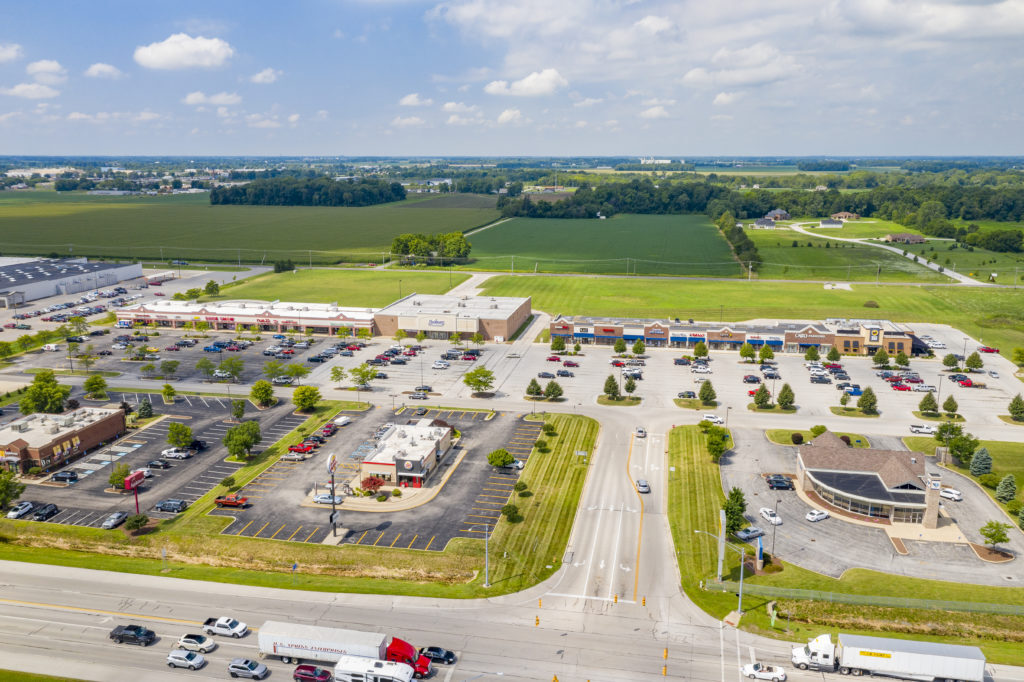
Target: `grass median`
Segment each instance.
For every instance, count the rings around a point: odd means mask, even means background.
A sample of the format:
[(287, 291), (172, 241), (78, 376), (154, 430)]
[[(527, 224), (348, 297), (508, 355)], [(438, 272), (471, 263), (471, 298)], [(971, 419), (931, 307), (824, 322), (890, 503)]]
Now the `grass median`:
[[(767, 611), (768, 598), (746, 593), (741, 627), (751, 632), (788, 641), (799, 641), (840, 628), (847, 633), (878, 635), (880, 630), (895, 637), (981, 646), (990, 662), (1017, 665), (1024, 665), (1024, 649), (1017, 640), (1024, 618), (969, 614), (936, 610), (875, 608), (818, 601), (779, 602), (779, 608), (792, 616), (789, 620), (780, 617), (773, 625)], [(700, 581), (714, 580), (717, 558), (715, 539), (693, 531), (717, 532), (718, 512), (724, 499), (718, 467), (707, 454), (705, 437), (697, 426), (680, 426), (670, 432), (668, 446), (669, 483), (668, 500), (669, 521), (684, 591), (693, 602), (713, 616), (721, 619), (738, 606), (735, 594), (701, 590)], [(1024, 588), (996, 587), (910, 578), (863, 569), (849, 569), (837, 580), (782, 561), (783, 570), (772, 575), (746, 576), (747, 583), (838, 593), (959, 601), (1024, 605)], [(739, 553), (727, 548), (722, 578), (736, 582), (739, 578)], [(732, 542), (753, 553), (753, 546)], [(935, 632), (947, 633), (944, 637), (928, 634)]]
[[(814, 434), (809, 430), (789, 429), (772, 429), (764, 432), (770, 442), (781, 445), (793, 445), (792, 434), (799, 433), (802, 437), (804, 443), (811, 441), (815, 438)], [(856, 433), (840, 432), (835, 432), (835, 435), (840, 437), (845, 436), (849, 437), (853, 448), (870, 448), (870, 441), (864, 436)]]

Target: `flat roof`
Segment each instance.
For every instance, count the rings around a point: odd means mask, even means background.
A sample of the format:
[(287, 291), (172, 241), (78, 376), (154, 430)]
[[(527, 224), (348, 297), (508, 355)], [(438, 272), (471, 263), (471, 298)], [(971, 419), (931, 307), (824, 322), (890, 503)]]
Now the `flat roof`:
[(413, 293), (379, 310), (378, 314), (407, 316), (414, 315), (433, 315), (452, 314), (462, 317), (477, 318), (500, 317), (505, 318), (518, 309), (525, 303), (529, 302), (531, 298), (475, 296), (433, 295)]
[(251, 300), (233, 300), (199, 303), (171, 299), (143, 303), (118, 309), (118, 313), (138, 313), (191, 315), (234, 316), (271, 316), (293, 318), (298, 317), (311, 320), (345, 317), (350, 319), (371, 321), (377, 309), (362, 307), (344, 307), (333, 304)]
[(33, 261), (0, 265), (0, 288), (6, 288), (39, 282), (75, 277), (127, 266), (125, 263), (89, 262), (82, 260), (60, 259), (38, 259)]
[(381, 437), (376, 449), (362, 460), (367, 463), (393, 464), (397, 458), (422, 461), (434, 453), (438, 443), (448, 429), (442, 427), (417, 424), (413, 425), (399, 425), (389, 424), (389, 430)]
[(980, 648), (976, 646), (957, 645), (933, 642), (898, 639), (846, 634), (838, 634), (839, 643), (843, 646), (888, 651), (896, 650), (930, 656), (963, 658), (984, 661), (985, 657)]
[(780, 334), (811, 329), (822, 334), (830, 333), (821, 323), (795, 322), (780, 322), (774, 325), (767, 325), (759, 323), (719, 323), (695, 321), (691, 324), (688, 320), (637, 318), (558, 315), (551, 321), (577, 325), (601, 326), (600, 325), (618, 326), (622, 325), (643, 326), (658, 324), (665, 326), (674, 331), (685, 331), (690, 330), (697, 332), (727, 330), (758, 334)]
[(30, 448), (37, 448), (58, 440), (69, 437), (87, 426), (122, 411), (116, 408), (85, 407), (61, 414), (30, 414), (15, 420), (0, 428), (0, 444), (9, 444), (19, 440), (25, 441)]

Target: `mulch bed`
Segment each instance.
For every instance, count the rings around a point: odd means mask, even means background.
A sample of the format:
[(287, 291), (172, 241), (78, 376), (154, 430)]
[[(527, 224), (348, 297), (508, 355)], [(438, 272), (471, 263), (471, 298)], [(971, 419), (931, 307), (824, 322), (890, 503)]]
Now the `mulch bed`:
[(1004, 550), (993, 549), (986, 546), (973, 543), (968, 543), (980, 560), (992, 563), (1005, 563), (1014, 560), (1016, 556), (1012, 553)]

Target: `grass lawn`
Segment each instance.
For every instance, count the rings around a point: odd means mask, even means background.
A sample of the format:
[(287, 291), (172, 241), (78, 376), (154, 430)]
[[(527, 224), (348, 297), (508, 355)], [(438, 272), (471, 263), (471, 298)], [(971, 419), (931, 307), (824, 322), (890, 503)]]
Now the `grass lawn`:
[[(1024, 501), (1024, 442), (989, 441), (983, 440), (979, 444), (987, 448), (992, 458), (992, 471), (1001, 479), (1008, 474), (1013, 474), (1017, 482), (1017, 499)], [(941, 444), (932, 437), (911, 436), (902, 439), (909, 449), (922, 452), (927, 455), (934, 455), (935, 448)], [(958, 467), (954, 464), (952, 468), (966, 476), (970, 476), (969, 469), (965, 467)], [(994, 500), (994, 490), (986, 487), (980, 486)], [(998, 502), (1005, 510), (1005, 505)]]
[(77, 678), (60, 677), (16, 671), (6, 670), (0, 670), (0, 678), (8, 682), (76, 682)]
[(706, 405), (698, 398), (677, 398), (673, 400), (677, 407), (685, 409), (701, 410), (702, 409), (714, 409), (715, 404), (710, 405)]
[(728, 244), (717, 229), (704, 215), (644, 215), (624, 214), (605, 220), (573, 219), (538, 219), (516, 218), (471, 235), (472, 262), (462, 267), (468, 269), (510, 272), (514, 266), (516, 272), (555, 272), (601, 274), (735, 276), (742, 274), (739, 265), (734, 261)]
[(1014, 284), (1015, 269), (1018, 277), (1017, 284), (1024, 283), (1024, 255), (1011, 253), (999, 253), (978, 248), (971, 251), (961, 248), (950, 249), (954, 242), (933, 241), (924, 244), (902, 245), (902, 249), (943, 265), (947, 265), (959, 272), (986, 282), (990, 274), (997, 273), (997, 283), (1008, 285)]
[[(845, 222), (842, 228), (824, 228), (805, 226), (808, 231), (825, 236), (856, 239), (865, 238), (879, 238), (891, 233), (923, 234), (916, 229), (900, 225), (894, 222), (871, 218), (865, 218), (860, 220)], [(796, 220), (788, 222), (809, 222), (801, 220)], [(815, 224), (819, 219), (815, 219)]]
[[(112, 371), (53, 369), (51, 371), (56, 375), (89, 376), (96, 374), (105, 377), (116, 377), (121, 375), (121, 372)], [(37, 374), (48, 369), (46, 368), (25, 368), (23, 371), (28, 374)]]
[(416, 272), (384, 270), (353, 270), (307, 269), (284, 273), (269, 273), (222, 287), (220, 296), (204, 296), (201, 301), (245, 299), (322, 303), (337, 303), (342, 306), (369, 307), (381, 307), (411, 293), (440, 294), (468, 279), (469, 275), (446, 272)]
[(1024, 421), (1019, 421), (1014, 419), (1011, 415), (1007, 414), (1008, 415), (999, 415), (999, 418), (1003, 421), (1009, 424), (1016, 425), (1024, 426)]
[(597, 401), (599, 405), (612, 406), (637, 406), (642, 402), (642, 398), (633, 396), (623, 396), (617, 399), (602, 394), (598, 397)]
[[(810, 430), (788, 429), (772, 429), (765, 432), (767, 438), (771, 442), (782, 445), (793, 445), (791, 437), (792, 433), (800, 433), (803, 437), (805, 443), (813, 440), (814, 436)], [(870, 448), (870, 441), (864, 436), (859, 434), (846, 432), (834, 432), (838, 436), (849, 436), (852, 446), (856, 448)]]
[(44, 255), (54, 251), (77, 255), (127, 257), (165, 261), (174, 259), (216, 261), (267, 262), (282, 258), (318, 263), (380, 261), (380, 253), (387, 251), (394, 236), (407, 232), (427, 233), (461, 231), (491, 222), (499, 217), (495, 198), (466, 195), (415, 197), (399, 202), (369, 207), (210, 206), (208, 194), (144, 197), (93, 196), (84, 193), (6, 192), (0, 200), (0, 250), (8, 254)]
[(834, 414), (838, 416), (857, 418), (880, 418), (880, 413), (877, 412), (870, 414), (863, 412), (860, 408), (852, 406), (843, 407), (841, 406), (832, 406), (828, 409)]
[[(740, 321), (761, 318), (799, 319), (854, 318), (880, 318), (903, 322), (944, 321), (994, 346), (1003, 348), (1024, 347), (1024, 289), (987, 289), (980, 287), (930, 286), (878, 286), (871, 284), (854, 284), (851, 290), (825, 290), (820, 284), (771, 282), (626, 279), (605, 280), (585, 277), (533, 277), (501, 275), (482, 283), (486, 295), (509, 296), (532, 296), (534, 308), (553, 314), (682, 319), (691, 318), (702, 321)], [(878, 308), (864, 308), (866, 301), (876, 301)]]
[[(715, 538), (693, 532), (698, 530), (714, 533), (717, 527), (718, 510), (724, 498), (718, 469), (705, 450), (705, 438), (697, 426), (682, 426), (670, 431), (668, 445), (668, 513), (683, 589), (691, 600), (714, 617), (721, 618), (737, 607), (735, 594), (700, 590), (699, 581), (714, 580), (717, 559)], [(834, 579), (784, 563), (784, 570), (775, 574), (747, 577), (748, 583), (845, 593), (948, 600), (1024, 604), (1024, 588), (1001, 588), (907, 578), (861, 569), (848, 570), (841, 579)], [(792, 642), (803, 641), (833, 627), (816, 623), (788, 622), (779, 617), (773, 627), (765, 609), (770, 599), (748, 593), (744, 595), (743, 628), (755, 633)], [(1024, 651), (1018, 642), (1003, 642), (1002, 632), (997, 629), (986, 639), (958, 636), (937, 637), (915, 632), (895, 635), (902, 638), (981, 645), (991, 662), (1020, 665), (1024, 662)], [(855, 634), (878, 634), (856, 618), (866, 610), (862, 606), (835, 604), (829, 605), (832, 615), (838, 614), (855, 621), (841, 630)], [(944, 619), (961, 620), (965, 614), (944, 615), (941, 611), (901, 610), (914, 624), (924, 623), (923, 632), (929, 632), (928, 624), (946, 625)], [(727, 549), (723, 577), (734, 582), (739, 579), (738, 553)], [(1019, 628), (1015, 622), (1005, 628), (1015, 634)], [(740, 545), (752, 552), (752, 546)], [(812, 606), (817, 602), (800, 602)], [(879, 621), (883, 627), (891, 623)]]
[(795, 414), (799, 408), (795, 406), (788, 408), (783, 408), (778, 405), (771, 405), (767, 407), (761, 408), (756, 405), (757, 404), (752, 402), (747, 404), (747, 409), (754, 412), (788, 414)]
[(857, 281), (879, 281), (949, 282), (948, 277), (915, 263), (899, 254), (872, 246), (832, 241), (825, 238), (811, 238), (797, 232), (777, 230), (746, 230), (747, 235), (754, 241), (764, 262), (758, 270), (758, 276), (763, 279), (803, 279)]
[(965, 420), (961, 415), (957, 414), (932, 412), (934, 413), (924, 413), (918, 410), (913, 411), (914, 416), (920, 419), (929, 421), (950, 422), (964, 422)]

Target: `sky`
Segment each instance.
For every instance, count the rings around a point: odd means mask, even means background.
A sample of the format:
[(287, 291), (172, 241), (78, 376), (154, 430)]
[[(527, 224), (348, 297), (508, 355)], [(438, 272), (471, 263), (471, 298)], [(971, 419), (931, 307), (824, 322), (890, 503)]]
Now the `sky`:
[(1023, 154), (1024, 0), (280, 0), (141, 2), (54, 0), (48, 3), (8, 3), (0, 23), (0, 154), (522, 156), (617, 155), (671, 157), (730, 155), (1014, 155)]

